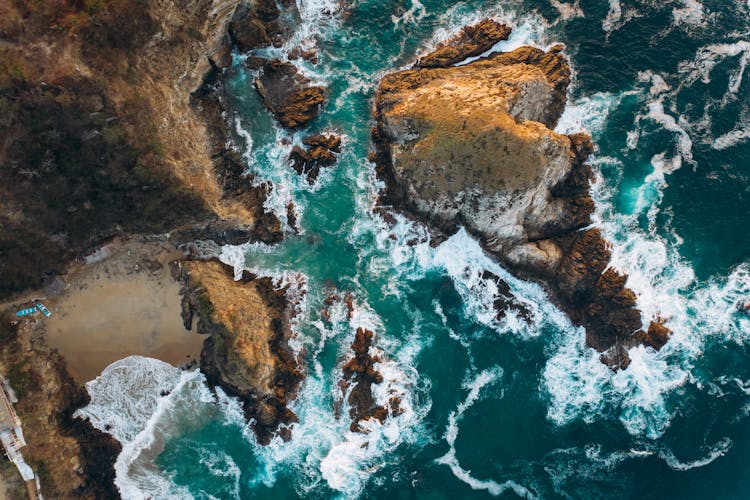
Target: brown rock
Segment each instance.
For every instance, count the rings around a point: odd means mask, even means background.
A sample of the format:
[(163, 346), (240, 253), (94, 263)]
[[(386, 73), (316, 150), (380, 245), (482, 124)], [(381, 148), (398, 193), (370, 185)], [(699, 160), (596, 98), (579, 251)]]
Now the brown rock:
[(668, 341), (671, 335), (672, 331), (663, 324), (663, 320), (659, 319), (650, 323), (648, 330), (645, 335), (643, 342), (644, 344), (652, 347), (657, 350), (664, 346)]
[(266, 63), (263, 67), (263, 75), (255, 81), (255, 87), (261, 96), (267, 108), (282, 125), (288, 128), (298, 128), (304, 126), (318, 115), (320, 106), (325, 98), (325, 91), (323, 87), (310, 85), (310, 80), (299, 73), (295, 65), (277, 60), (273, 60)]
[[(389, 414), (389, 409), (376, 405), (371, 386), (382, 383), (383, 379), (382, 374), (374, 369), (374, 363), (379, 362), (378, 358), (370, 355), (369, 351), (373, 341), (374, 333), (363, 328), (358, 328), (352, 345), (353, 357), (342, 366), (343, 376), (341, 385), (342, 393), (346, 392), (349, 387), (353, 385), (348, 400), (350, 407), (350, 417), (352, 421), (350, 428), (353, 432), (364, 432), (359, 423), (372, 417), (383, 423)], [(388, 406), (400, 411), (398, 398), (391, 398), (397, 400)]]
[(188, 261), (181, 264), (185, 272), (179, 277), (183, 283), (183, 295), (199, 319), (198, 332), (212, 335), (205, 341), (201, 355), (200, 366), (210, 384), (221, 386), (226, 392), (241, 398), (246, 418), (254, 420), (253, 428), (261, 443), (268, 443), (281, 426), (293, 423), (297, 418), (285, 405), (294, 397), (304, 375), (289, 344), (292, 333), (290, 323), (294, 313), (294, 303), (286, 296), (286, 289), (276, 290), (268, 278), (259, 279), (246, 272), (239, 281), (234, 281), (234, 269), (217, 261)]
[(309, 137), (303, 140), (303, 144), (309, 147), (306, 149), (299, 146), (294, 146), (290, 154), (289, 158), (292, 167), (299, 175), (307, 175), (309, 181), (312, 185), (319, 175), (321, 167), (326, 167), (331, 166), (336, 163), (337, 159), (334, 153), (340, 150), (341, 140), (339, 136), (333, 135), (319, 135)]
[(340, 152), (340, 149), (342, 141), (341, 136), (336, 134), (316, 134), (318, 135), (308, 136), (302, 141), (306, 146), (315, 147), (321, 147), (336, 153)]
[(265, 24), (260, 19), (248, 17), (242, 18), (235, 17), (230, 25), (230, 30), (229, 32), (233, 42), (241, 52), (246, 52), (256, 48), (269, 47), (272, 43), (271, 39), (267, 32)]

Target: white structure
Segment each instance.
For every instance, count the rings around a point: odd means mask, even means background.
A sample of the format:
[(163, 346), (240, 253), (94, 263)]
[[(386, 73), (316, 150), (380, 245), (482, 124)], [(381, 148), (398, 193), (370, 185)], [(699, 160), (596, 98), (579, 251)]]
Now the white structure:
[[(32, 469), (24, 460), (20, 451), (26, 444), (23, 434), (20, 420), (16, 414), (10, 401), (17, 402), (16, 396), (6, 378), (2, 378), (1, 384), (3, 389), (0, 392), (0, 439), (6, 454), (11, 462), (14, 463), (24, 481), (28, 483), (30, 481), (34, 482), (36, 478)], [(37, 492), (39, 498), (38, 489), (34, 488)]]

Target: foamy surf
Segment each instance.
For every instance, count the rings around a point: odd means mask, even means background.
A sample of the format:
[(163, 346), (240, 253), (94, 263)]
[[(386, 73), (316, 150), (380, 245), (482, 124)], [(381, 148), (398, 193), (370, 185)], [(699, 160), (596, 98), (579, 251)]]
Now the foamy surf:
[[(635, 290), (644, 325), (656, 318), (663, 318), (674, 332), (670, 341), (660, 352), (638, 346), (630, 351), (631, 366), (614, 374), (602, 369), (595, 353), (585, 347), (580, 339), (568, 338), (561, 349), (548, 361), (543, 380), (551, 399), (548, 417), (562, 426), (578, 417), (590, 423), (609, 408), (617, 406), (620, 420), (631, 435), (657, 439), (667, 430), (677, 409), (669, 397), (693, 377), (693, 368), (709, 335), (735, 340), (746, 319), (736, 308), (747, 288), (742, 265), (726, 279), (697, 284), (693, 268), (681, 258), (674, 245), (682, 240), (674, 233), (663, 236), (657, 220), (668, 178), (684, 160), (695, 165), (692, 154), (693, 142), (684, 120), (665, 111), (665, 99), (673, 99), (674, 91), (661, 75), (643, 71), (638, 80), (648, 86), (641, 91), (635, 89), (618, 96), (600, 95), (581, 99), (568, 108), (557, 130), (567, 133), (585, 129), (596, 136), (604, 131), (608, 113), (617, 108), (625, 95), (642, 96), (645, 108), (634, 121), (635, 130), (628, 132), (628, 147), (633, 150), (644, 138), (643, 119), (674, 135), (676, 155), (668, 156), (668, 152), (657, 153), (651, 159), (652, 172), (644, 177), (641, 183), (623, 191), (620, 177), (605, 179), (600, 173), (592, 189), (597, 208), (594, 219), (612, 245), (612, 267), (628, 275), (627, 286)], [(595, 167), (610, 164), (622, 170), (622, 159), (595, 156), (591, 161)], [(717, 59), (703, 57), (699, 75), (706, 79)], [(742, 53), (741, 47), (735, 46), (717, 52)], [(616, 196), (629, 212), (622, 213), (615, 206)], [(646, 229), (641, 225), (642, 217), (649, 222)], [(707, 49), (703, 53), (717, 53)]]
[(199, 371), (184, 371), (158, 360), (136, 356), (132, 356), (111, 364), (93, 381), (87, 383), (87, 389), (91, 397), (91, 403), (75, 413), (75, 417), (88, 419), (94, 427), (115, 437), (123, 446), (115, 464), (115, 484), (124, 499), (138, 499), (166, 497), (177, 498), (192, 498), (187, 489), (178, 487), (157, 468), (154, 461), (163, 450), (166, 442), (191, 428), (201, 427), (212, 417), (214, 397), (206, 385), (204, 376)]

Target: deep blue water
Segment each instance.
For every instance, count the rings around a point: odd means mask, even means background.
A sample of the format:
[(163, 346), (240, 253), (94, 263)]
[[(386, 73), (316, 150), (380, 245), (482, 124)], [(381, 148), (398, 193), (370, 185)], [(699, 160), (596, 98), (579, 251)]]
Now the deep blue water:
[[(224, 261), (289, 281), (302, 275), (307, 292), (297, 327), (310, 370), (293, 410), (301, 417), (290, 442), (259, 446), (240, 418), (237, 402), (208, 393), (199, 376), (136, 360), (126, 376), (145, 381), (144, 395), (168, 385), (171, 395), (138, 407), (137, 394), (110, 405), (136, 408), (118, 468), (118, 484), (126, 497), (265, 498), (313, 497), (414, 498), (524, 497), (553, 498), (746, 498), (750, 480), (744, 469), (750, 457), (750, 318), (736, 306), (750, 298), (750, 189), (750, 78), (744, 65), (750, 60), (750, 5), (744, 1), (583, 1), (577, 3), (413, 0), (354, 0), (344, 14), (335, 0), (298, 1), (303, 19), (291, 43), (317, 44), (321, 63), (304, 70), (331, 89), (323, 114), (307, 129), (293, 134), (277, 129), (252, 88), (253, 74), (243, 67), (243, 54), (237, 54), (224, 89), (237, 144), (257, 177), (275, 182), (274, 196), (269, 205), (283, 213), (288, 200), (300, 206), (302, 235), (290, 234), (279, 247), (251, 246), (225, 249)], [(590, 131), (599, 149), (592, 159), (598, 178), (596, 223), (613, 243), (613, 265), (628, 273), (646, 320), (662, 315), (675, 335), (661, 352), (635, 348), (629, 369), (613, 374), (583, 345), (583, 331), (574, 328), (535, 285), (516, 280), (483, 255), (475, 241), (461, 232), (433, 250), (424, 229), (405, 220), (391, 229), (371, 212), (378, 186), (367, 158), (373, 93), (382, 74), (407, 66), (416, 55), (462, 26), (489, 15), (512, 24), (515, 35), (496, 49), (505, 50), (527, 43), (542, 46), (564, 42), (575, 76), (559, 132)], [(341, 363), (359, 325), (376, 331), (387, 387), (401, 396), (406, 412), (364, 435), (348, 432), (349, 422), (335, 414)], [(308, 133), (332, 129), (346, 135), (338, 166), (324, 173), (313, 189), (285, 164), (290, 145)], [(511, 317), (501, 322), (492, 319), (492, 287), (480, 279), (484, 268), (508, 279), (516, 296), (534, 312), (532, 326)], [(322, 322), (319, 312), (329, 286), (353, 293), (357, 308), (351, 322), (339, 310), (332, 325)], [(422, 243), (411, 247), (405, 242), (416, 236)]]

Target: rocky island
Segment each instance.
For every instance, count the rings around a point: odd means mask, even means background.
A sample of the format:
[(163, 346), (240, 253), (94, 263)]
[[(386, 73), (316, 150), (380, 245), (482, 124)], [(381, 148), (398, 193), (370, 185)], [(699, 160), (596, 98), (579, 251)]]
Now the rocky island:
[(387, 183), (381, 201), (416, 216), (448, 235), (461, 226), (479, 239), (483, 247), (518, 276), (541, 282), (575, 324), (585, 326), (587, 343), (602, 353), (602, 360), (615, 369), (628, 366), (627, 349), (643, 342), (657, 348), (665, 342), (669, 332), (655, 320), (645, 333), (633, 292), (625, 287), (626, 277), (608, 267), (611, 252), (598, 229), (589, 227), (594, 206), (588, 190), (592, 174), (585, 160), (594, 149), (589, 137), (580, 134), (568, 136), (553, 131), (565, 107), (570, 71), (560, 45), (544, 50), (527, 46), (506, 53), (498, 52), (461, 65), (456, 64), (487, 49), (510, 34), (510, 28), (487, 19), (438, 46), (435, 52), (421, 57), (413, 69), (385, 75), (378, 88), (374, 108), (376, 124), (373, 130), (374, 156), (379, 176)]

